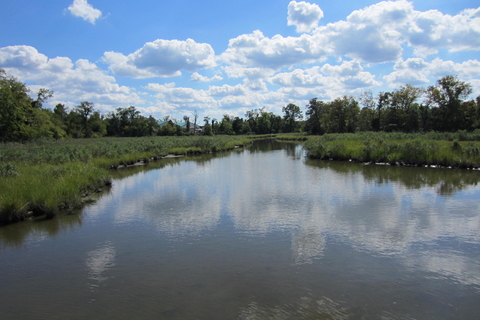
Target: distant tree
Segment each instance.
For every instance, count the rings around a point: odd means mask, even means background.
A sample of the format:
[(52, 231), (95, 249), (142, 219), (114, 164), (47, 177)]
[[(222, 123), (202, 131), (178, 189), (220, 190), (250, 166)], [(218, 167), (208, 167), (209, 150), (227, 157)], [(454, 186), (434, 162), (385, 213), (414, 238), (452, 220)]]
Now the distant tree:
[(207, 123), (207, 124), (204, 125), (203, 134), (204, 135), (209, 136), (213, 135), (212, 129), (211, 125)]
[(217, 129), (218, 133), (223, 134), (227, 134), (229, 135), (234, 134), (232, 123), (232, 121), (229, 115), (227, 114), (225, 114), (219, 124)]
[(373, 94), (371, 90), (366, 90), (360, 96), (359, 100), (363, 107), (360, 112), (359, 118), (359, 122), (358, 126), (360, 131), (367, 131), (378, 130), (378, 125), (375, 129), (376, 118), (377, 120), (377, 114), (375, 110), (377, 105), (377, 100)]
[(98, 111), (94, 111), (90, 117), (88, 119), (88, 126), (90, 134), (89, 138), (90, 137), (95, 138), (104, 137), (107, 133), (107, 125)]
[(303, 115), (300, 108), (296, 105), (291, 103), (281, 109), (284, 114), (285, 128), (285, 132), (295, 132), (298, 126), (296, 122), (303, 119)]
[(468, 83), (461, 81), (456, 77), (451, 75), (447, 75), (437, 81), (437, 86), (430, 86), (427, 90), (427, 105), (434, 107), (433, 114), (435, 125), (435, 129), (441, 131), (457, 131), (455, 130), (465, 129), (465, 112), (463, 102), (462, 100), (468, 97), (472, 92), (472, 86)]
[(37, 95), (37, 99), (33, 100), (28, 94), (30, 91), (27, 86), (8, 74), (2, 69), (0, 69), (0, 141), (9, 141), (32, 140), (44, 137), (62, 138), (65, 133), (61, 126), (57, 126), (58, 122), (53, 121), (53, 113), (47, 110), (42, 109), (43, 103), (53, 95), (53, 91), (44, 88), (40, 89)]
[(192, 113), (194, 120), (194, 134), (196, 134), (197, 130), (197, 121), (199, 116), (199, 112), (198, 114), (197, 110), (193, 110), (195, 111)]
[(306, 120), (305, 130), (311, 134), (315, 134), (320, 135), (325, 133), (325, 126), (324, 121), (326, 117), (327, 106), (325, 102), (320, 101), (316, 98), (314, 98), (309, 101), (309, 104), (305, 107), (307, 108), (306, 112), (307, 122)]
[(408, 84), (394, 91), (391, 95), (391, 106), (389, 115), (392, 117), (388, 122), (392, 126), (398, 131), (409, 132), (417, 131), (419, 124), (419, 106), (415, 102), (424, 92), (424, 90)]
[(234, 132), (234, 133), (238, 135), (241, 134), (242, 128), (242, 127), (244, 120), (241, 118), (237, 116), (232, 121), (232, 128)]
[(15, 78), (6, 74), (4, 70), (0, 68), (0, 140), (5, 141), (19, 140), (27, 138), (25, 135), (25, 129), (27, 125), (29, 111), (31, 107), (31, 99), (28, 94), (29, 88), (24, 84), (20, 82)]
[(81, 117), (83, 126), (83, 131), (84, 137), (88, 138), (91, 137), (92, 132), (88, 125), (88, 120), (91, 113), (93, 113), (94, 109), (94, 104), (91, 102), (87, 101), (83, 101), (77, 106), (76, 106), (74, 111)]
[(210, 121), (210, 117), (208, 115), (204, 117), (205, 126), (206, 125), (208, 125)]

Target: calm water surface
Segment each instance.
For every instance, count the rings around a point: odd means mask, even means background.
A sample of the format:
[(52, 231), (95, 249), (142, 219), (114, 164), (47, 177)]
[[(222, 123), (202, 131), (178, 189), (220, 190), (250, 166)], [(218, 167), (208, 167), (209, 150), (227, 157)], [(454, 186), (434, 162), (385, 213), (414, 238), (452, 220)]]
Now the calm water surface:
[(135, 172), (121, 171), (109, 192), (79, 214), (46, 221), (33, 221), (0, 228), (0, 319), (480, 319), (480, 172), (414, 168), (367, 166), (351, 163), (314, 161), (305, 159), (301, 146), (270, 141), (257, 143), (250, 148), (222, 155), (199, 157), (152, 164)]

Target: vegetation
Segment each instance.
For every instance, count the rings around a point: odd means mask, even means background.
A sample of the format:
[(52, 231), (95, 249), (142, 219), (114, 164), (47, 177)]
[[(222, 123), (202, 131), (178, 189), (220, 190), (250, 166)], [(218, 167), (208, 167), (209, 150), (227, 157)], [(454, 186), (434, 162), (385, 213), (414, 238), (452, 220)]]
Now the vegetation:
[(447, 166), (466, 168), (480, 168), (480, 129), (470, 133), (465, 132), (449, 133), (438, 133), (418, 134), (373, 132), (352, 134), (327, 134), (321, 137), (310, 137), (304, 144), (310, 158), (328, 159), (351, 160), (366, 162), (385, 163), (393, 165), (414, 165)]
[(191, 153), (204, 153), (232, 149), (236, 146), (248, 144), (251, 138), (237, 136), (218, 136), (214, 137), (194, 136), (176, 137), (107, 138), (92, 139), (44, 140), (24, 144), (16, 143), (7, 143), (0, 146), (0, 224), (8, 223), (22, 220), (31, 215), (45, 215), (50, 218), (60, 211), (72, 211), (81, 206), (86, 197), (96, 192), (109, 183), (110, 179), (110, 174), (108, 170), (120, 164), (128, 165), (140, 161), (147, 163), (151, 160), (172, 153), (182, 154)]
[[(102, 114), (95, 110), (94, 102), (82, 101), (72, 109), (58, 103), (53, 110), (43, 108), (43, 104), (53, 96), (53, 91), (40, 88), (35, 99), (30, 97), (28, 87), (0, 69), (0, 142), (14, 142), (30, 141), (46, 138), (60, 139), (67, 138), (97, 138), (106, 136), (123, 137), (200, 135), (219, 135), (272, 134), (302, 132), (317, 135), (336, 133), (351, 133), (368, 131), (403, 132), (409, 133), (434, 131), (441, 132), (472, 131), (480, 128), (480, 96), (476, 100), (464, 101), (472, 92), (471, 85), (452, 76), (446, 76), (438, 80), (435, 86), (424, 89), (407, 84), (391, 92), (381, 92), (375, 97), (371, 91), (366, 91), (357, 99), (351, 96), (345, 96), (329, 102), (312, 98), (306, 107), (305, 118), (299, 106), (291, 103), (282, 108), (283, 116), (277, 115), (262, 108), (250, 110), (245, 113), (245, 119), (226, 114), (219, 120), (205, 116), (203, 131), (198, 129), (199, 115), (196, 110), (192, 113), (193, 123), (190, 122), (190, 116), (184, 115), (182, 127), (178, 120), (166, 116), (161, 123), (151, 116), (145, 117), (133, 106), (126, 108), (118, 108), (113, 112)], [(423, 96), (423, 102), (418, 102)]]
[[(282, 108), (283, 116), (276, 115), (264, 108), (254, 109), (246, 112), (245, 119), (225, 114), (221, 120), (205, 116), (203, 131), (198, 130), (199, 114), (195, 111), (190, 124), (190, 116), (185, 115), (183, 124), (167, 115), (161, 122), (151, 116), (145, 117), (133, 106), (118, 109), (107, 114), (99, 114), (93, 102), (83, 101), (71, 109), (58, 103), (53, 110), (43, 108), (44, 103), (53, 96), (53, 91), (41, 88), (33, 99), (28, 87), (0, 68), (0, 223), (18, 221), (30, 215), (46, 214), (53, 217), (59, 210), (72, 210), (82, 204), (83, 198), (109, 182), (108, 170), (121, 164), (131, 164), (140, 160), (145, 163), (169, 153), (182, 154), (211, 152), (234, 148), (256, 138), (264, 138), (274, 134), (280, 139), (304, 141), (310, 157), (319, 158), (348, 159), (396, 164), (448, 165), (462, 167), (480, 167), (480, 99), (464, 101), (472, 92), (471, 85), (451, 76), (442, 77), (435, 85), (424, 90), (407, 84), (391, 92), (380, 92), (377, 97), (367, 90), (357, 101), (354, 97), (345, 96), (329, 102), (311, 99), (306, 107), (305, 121), (300, 107), (291, 103)], [(417, 101), (424, 96), (423, 104)]]

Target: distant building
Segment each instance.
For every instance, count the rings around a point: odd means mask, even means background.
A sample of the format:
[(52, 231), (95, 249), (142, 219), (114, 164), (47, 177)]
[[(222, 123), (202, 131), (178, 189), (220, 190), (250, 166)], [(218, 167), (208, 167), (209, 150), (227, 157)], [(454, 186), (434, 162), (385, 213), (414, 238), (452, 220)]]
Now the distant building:
[[(203, 132), (203, 127), (198, 125), (196, 126), (196, 130), (194, 130), (194, 125), (195, 124), (191, 123), (190, 124), (189, 132), (194, 133), (199, 133)], [(173, 124), (181, 127), (183, 131), (186, 131), (187, 129), (187, 123), (183, 122), (174, 123), (172, 122)], [(171, 121), (157, 121), (158, 125), (161, 127), (168, 124)]]
[(158, 121), (157, 124), (161, 127), (168, 124), (170, 122), (168, 121)]

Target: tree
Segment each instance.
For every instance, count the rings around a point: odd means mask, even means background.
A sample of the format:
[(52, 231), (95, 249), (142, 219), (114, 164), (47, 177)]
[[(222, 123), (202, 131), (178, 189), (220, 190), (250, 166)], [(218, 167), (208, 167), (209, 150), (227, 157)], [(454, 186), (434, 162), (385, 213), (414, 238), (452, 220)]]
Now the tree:
[(203, 135), (209, 136), (213, 135), (212, 129), (211, 125), (207, 123), (207, 124), (204, 125)]
[(220, 122), (217, 131), (218, 129), (218, 133), (223, 134), (230, 134), (228, 135), (234, 134), (232, 123), (232, 122), (229, 115), (227, 114), (225, 114)]
[(415, 87), (409, 84), (407, 84), (394, 91), (392, 95), (392, 107), (395, 108), (397, 115), (396, 123), (398, 130), (406, 132), (418, 131), (419, 117), (418, 105), (414, 102), (423, 94), (424, 90), (420, 88)]
[(371, 131), (375, 129), (375, 125), (377, 117), (377, 113), (375, 111), (377, 104), (377, 100), (370, 89), (362, 93), (359, 99), (361, 104), (365, 107), (361, 108), (359, 119), (359, 131)]
[(236, 135), (237, 133), (237, 135), (241, 134), (242, 128), (244, 121), (243, 119), (239, 117), (235, 117), (232, 122), (232, 128)]
[(83, 132), (85, 137), (87, 138), (91, 137), (91, 131), (88, 125), (88, 123), (89, 115), (93, 112), (94, 108), (94, 104), (92, 102), (84, 101), (83, 101), (75, 108), (75, 112), (81, 117), (83, 125)]
[(192, 112), (194, 119), (194, 134), (196, 134), (197, 130), (197, 120), (199, 116), (199, 112), (198, 114), (197, 110), (194, 110), (193, 114)]
[(301, 120), (303, 119), (303, 115), (300, 109), (301, 108), (296, 105), (291, 103), (286, 106), (282, 108), (282, 112), (284, 112), (284, 119), (286, 124), (285, 127), (285, 132), (295, 132), (297, 128), (297, 121)]
[(453, 131), (465, 129), (465, 111), (463, 107), (462, 99), (467, 98), (472, 92), (472, 88), (470, 84), (459, 80), (456, 76), (448, 75), (437, 81), (437, 86), (430, 86), (427, 90), (427, 104), (432, 106), (436, 109), (433, 110), (434, 120), (436, 124), (436, 129), (440, 131)]
[(184, 122), (185, 120), (186, 126), (186, 132), (189, 133), (190, 131), (190, 124), (189, 117), (185, 115), (183, 118)]
[(31, 106), (31, 99), (28, 95), (29, 90), (27, 86), (19, 81), (15, 78), (6, 74), (4, 70), (0, 68), (0, 140), (5, 141), (24, 139), (24, 131), (26, 126), (27, 116), (29, 110)]
[(353, 97), (344, 96), (343, 98), (338, 98), (330, 103), (329, 121), (326, 126), (328, 133), (338, 133), (355, 132), (357, 128), (358, 117), (360, 110), (358, 103)]
[(31, 102), (33, 108), (41, 108), (44, 102), (46, 102), (49, 98), (53, 97), (54, 92), (51, 90), (43, 88), (41, 88), (37, 94), (37, 99)]
[(206, 125), (208, 125), (210, 120), (210, 118), (208, 115), (204, 117), (205, 126)]
[(306, 113), (307, 120), (305, 130), (312, 134), (318, 134), (320, 135), (325, 133), (325, 127), (323, 122), (326, 111), (326, 104), (322, 101), (318, 101), (317, 98), (314, 98), (309, 101), (309, 104), (305, 107), (307, 108)]
[(0, 69), (0, 141), (34, 140), (43, 137), (50, 137), (59, 138), (66, 135), (62, 128), (57, 126), (57, 122), (53, 121), (53, 114), (47, 110), (42, 109), (42, 104), (53, 95), (53, 91), (47, 89), (41, 88), (37, 95), (37, 99), (33, 100), (28, 94), (30, 90), (25, 84), (20, 82), (16, 78), (9, 75), (2, 69)]

